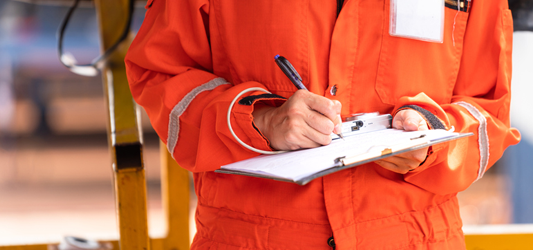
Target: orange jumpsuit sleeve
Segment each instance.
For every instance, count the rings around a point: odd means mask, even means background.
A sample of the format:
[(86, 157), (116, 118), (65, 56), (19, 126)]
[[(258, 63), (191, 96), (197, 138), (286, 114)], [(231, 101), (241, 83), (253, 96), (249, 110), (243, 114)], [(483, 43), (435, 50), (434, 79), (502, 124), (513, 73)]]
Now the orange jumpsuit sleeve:
[(474, 136), (443, 145), (438, 145), (431, 148), (425, 163), (416, 170), (409, 173), (404, 176), (405, 181), (438, 194), (451, 194), (464, 190), (472, 183), (481, 177), (502, 155), (506, 147), (519, 142), (520, 136), (518, 130), (510, 127), (509, 111), (510, 105), (511, 60), (513, 28), (511, 13), (507, 5), (507, 1), (473, 1), (471, 7), (465, 35), (463, 53), (451, 103), (439, 105), (422, 92), (414, 97), (402, 97), (396, 105), (395, 110), (407, 105), (416, 105), (427, 110), (440, 119), (449, 130), (453, 126), (456, 132), (473, 132)]
[[(152, 0), (148, 2), (145, 20), (129, 49), (125, 59), (128, 80), (133, 97), (146, 111), (156, 132), (164, 142), (176, 161), (183, 167), (194, 172), (211, 171), (217, 169), (222, 165), (239, 160), (259, 155), (244, 148), (235, 140), (229, 131), (226, 118), (230, 102), (242, 91), (251, 87), (260, 87), (266, 89), (263, 85), (257, 82), (246, 82), (235, 85), (212, 73), (213, 69), (209, 37), (209, 4), (207, 0), (179, 1)], [(269, 143), (254, 127), (252, 117), (253, 105), (243, 105), (236, 103), (231, 116), (232, 126), (238, 137), (246, 143), (262, 150), (270, 150)], [(256, 95), (265, 93), (255, 91), (248, 95)]]

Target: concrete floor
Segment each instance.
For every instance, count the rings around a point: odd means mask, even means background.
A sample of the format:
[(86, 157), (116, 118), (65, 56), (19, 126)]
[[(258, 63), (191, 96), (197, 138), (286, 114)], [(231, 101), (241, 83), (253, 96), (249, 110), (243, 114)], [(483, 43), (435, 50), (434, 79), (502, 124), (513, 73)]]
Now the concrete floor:
[[(12, 139), (12, 148), (0, 150), (0, 245), (59, 242), (63, 236), (70, 235), (94, 239), (118, 239), (118, 231), (112, 182), (112, 174), (106, 136), (62, 136), (39, 138), (40, 137)], [(147, 135), (145, 141), (145, 163), (147, 187), (149, 230), (150, 236), (155, 238), (165, 236), (166, 226), (161, 201), (158, 139), (153, 135)], [(191, 207), (193, 213), (196, 200), (192, 192)]]

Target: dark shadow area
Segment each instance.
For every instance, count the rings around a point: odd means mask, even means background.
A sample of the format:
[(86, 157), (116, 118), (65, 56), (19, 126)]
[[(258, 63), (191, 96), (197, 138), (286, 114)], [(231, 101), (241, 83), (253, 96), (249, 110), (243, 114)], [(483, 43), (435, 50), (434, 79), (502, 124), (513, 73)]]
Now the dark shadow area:
[(514, 31), (533, 31), (533, 1), (529, 0), (509, 0), (509, 7), (512, 12), (514, 24)]

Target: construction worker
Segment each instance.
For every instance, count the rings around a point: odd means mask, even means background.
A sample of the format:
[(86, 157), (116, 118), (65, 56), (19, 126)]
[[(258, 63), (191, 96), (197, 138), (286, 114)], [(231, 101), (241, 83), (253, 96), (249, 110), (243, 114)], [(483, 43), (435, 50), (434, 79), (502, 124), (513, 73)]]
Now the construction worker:
[[(126, 56), (127, 73), (132, 93), (136, 101), (145, 108), (156, 131), (180, 166), (193, 172), (198, 204), (196, 215), (197, 233), (192, 244), (193, 249), (466, 249), (456, 194), (481, 177), (501, 156), (507, 146), (518, 143), (521, 134), (510, 126), (509, 115), (511, 68), (512, 19), (506, 0), (482, 1), (473, 0), (445, 1), (424, 5), (433, 1), (385, 0), (367, 1), (356, 0), (318, 1), (289, 0), (259, 1), (214, 0), (148, 0), (145, 20)], [(344, 118), (356, 113), (377, 112), (394, 115), (393, 127), (408, 130), (445, 129), (476, 134), (467, 139), (441, 144), (330, 174), (302, 186), (267, 179), (214, 173), (220, 166), (259, 155), (243, 146), (231, 133), (226, 120), (230, 103), (241, 93), (229, 116), (235, 135), (247, 144), (264, 151), (310, 148), (330, 143), (330, 132), (338, 133), (339, 115)], [(272, 60), (278, 54), (285, 56), (295, 67), (309, 91), (297, 90)], [(422, 32), (411, 34), (418, 24), (426, 25)]]

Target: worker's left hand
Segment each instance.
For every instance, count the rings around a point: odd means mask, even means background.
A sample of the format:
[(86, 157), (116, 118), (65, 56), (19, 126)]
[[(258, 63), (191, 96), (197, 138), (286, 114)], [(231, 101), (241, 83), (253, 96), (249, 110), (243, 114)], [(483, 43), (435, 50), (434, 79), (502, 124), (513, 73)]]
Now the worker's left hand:
[[(402, 174), (405, 174), (419, 167), (422, 162), (424, 162), (427, 156), (428, 147), (422, 149), (411, 151), (382, 159), (374, 162), (382, 167), (391, 171)], [(428, 130), (428, 126), (427, 123), (418, 112), (410, 109), (406, 109), (398, 112), (395, 116), (392, 124), (395, 129), (402, 129), (408, 131), (421, 131)]]

